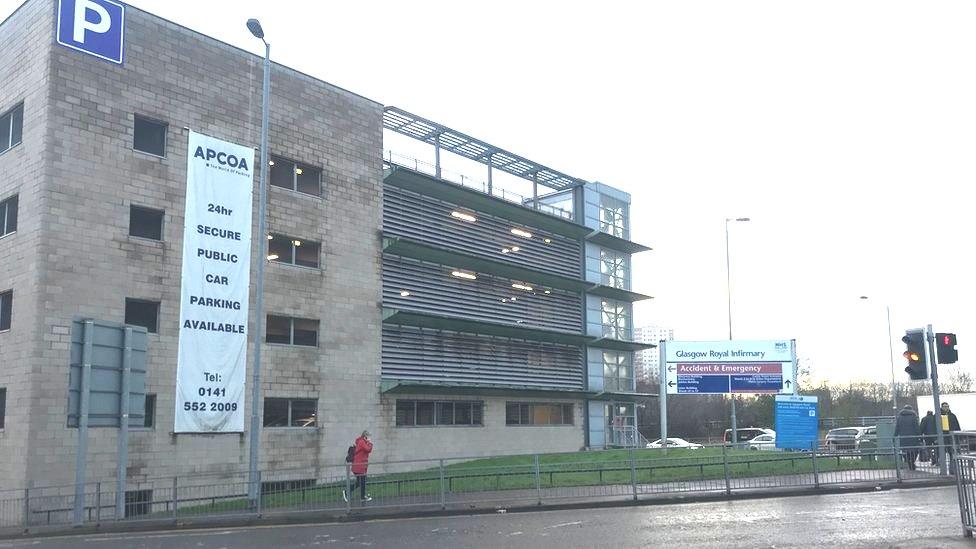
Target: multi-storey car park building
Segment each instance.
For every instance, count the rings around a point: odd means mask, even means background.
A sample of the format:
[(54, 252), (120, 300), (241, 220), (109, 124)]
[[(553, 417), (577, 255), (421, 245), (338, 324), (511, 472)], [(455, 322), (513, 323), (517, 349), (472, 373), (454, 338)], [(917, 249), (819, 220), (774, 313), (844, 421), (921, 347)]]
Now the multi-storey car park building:
[[(632, 302), (646, 297), (631, 291), (630, 255), (647, 248), (629, 241), (629, 195), (606, 185), (580, 180), (400, 109), (389, 107), (277, 64), (271, 75), (271, 119), (269, 176), (262, 395), (261, 469), (317, 469), (341, 463), (347, 446), (363, 428), (372, 431), (378, 460), (579, 450), (637, 443), (633, 352), (647, 346), (632, 341)], [(67, 423), (69, 343), (71, 319), (87, 317), (144, 326), (149, 332), (146, 419), (131, 431), (127, 476), (135, 480), (172, 475), (237, 472), (247, 467), (248, 433), (191, 434), (173, 433), (188, 135), (190, 130), (252, 147), (260, 142), (262, 59), (130, 6), (125, 9), (125, 63), (113, 64), (55, 43), (57, 0), (29, 0), (0, 25), (0, 257), (0, 413), (0, 488), (18, 488), (29, 482), (71, 483), (78, 432)], [(113, 477), (117, 428), (90, 431), (88, 478)], [(383, 130), (432, 147), (431, 166), (383, 152)], [(450, 156), (480, 167), (484, 182), (452, 181), (440, 161)], [(524, 199), (492, 184), (500, 174), (526, 185)], [(252, 255), (257, 258), (259, 238), (252, 238)], [(252, 312), (248, 337), (256, 331)]]

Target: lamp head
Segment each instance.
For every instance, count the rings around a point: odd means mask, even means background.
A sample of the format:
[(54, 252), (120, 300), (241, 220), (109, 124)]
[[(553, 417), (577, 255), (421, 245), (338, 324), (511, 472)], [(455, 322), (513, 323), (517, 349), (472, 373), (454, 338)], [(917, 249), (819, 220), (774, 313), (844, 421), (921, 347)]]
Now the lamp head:
[(246, 25), (249, 30), (255, 37), (264, 40), (264, 32), (260, 23), (256, 18), (252, 18), (247, 21)]

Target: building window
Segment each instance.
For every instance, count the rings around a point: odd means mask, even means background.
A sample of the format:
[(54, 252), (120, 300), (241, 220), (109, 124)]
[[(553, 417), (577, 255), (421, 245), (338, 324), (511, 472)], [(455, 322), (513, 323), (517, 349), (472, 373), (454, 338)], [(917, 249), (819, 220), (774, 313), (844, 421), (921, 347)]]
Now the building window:
[(276, 156), (271, 156), (270, 165), (270, 185), (281, 187), (316, 196), (320, 196), (321, 169), (310, 166)]
[(23, 103), (0, 115), (0, 154), (21, 143), (22, 139), (23, 117)]
[(156, 399), (156, 394), (145, 394), (145, 405), (144, 418), (142, 427), (148, 429), (152, 429), (155, 425)]
[(130, 206), (129, 235), (144, 238), (155, 240), (162, 240), (164, 211), (132, 205)]
[(315, 268), (319, 268), (320, 243), (314, 242), (279, 234), (268, 234), (268, 259), (272, 261), (289, 264)]
[(313, 428), (317, 426), (317, 399), (264, 398), (264, 418), (263, 423), (264, 427), (304, 427)]
[(601, 280), (603, 284), (616, 288), (626, 289), (627, 273), (627, 257), (623, 254), (608, 250), (602, 249), (600, 251)]
[(573, 404), (543, 403), (530, 403), (506, 402), (506, 425), (574, 425)]
[(605, 299), (601, 301), (601, 317), (603, 328), (603, 336), (621, 340), (627, 340), (629, 332), (629, 312), (625, 303), (614, 300)]
[(634, 381), (631, 353), (627, 352), (609, 351), (602, 352), (603, 359), (604, 379), (604, 390), (632, 392)]
[(483, 426), (483, 409), (484, 403), (480, 401), (433, 401), (403, 400), (397, 399), (396, 404), (396, 427), (408, 426)]
[(157, 333), (158, 329), (158, 317), (160, 302), (146, 300), (125, 298), (125, 324), (140, 326), (146, 328), (149, 333)]
[(9, 330), (11, 327), (13, 290), (9, 290), (4, 292), (0, 292), (0, 332)]
[(609, 197), (600, 195), (600, 230), (605, 233), (621, 238), (626, 238), (627, 230), (627, 220), (628, 206), (626, 202)]
[(4, 429), (5, 423), (5, 412), (6, 392), (6, 388), (0, 388), (0, 430)]
[(14, 195), (0, 202), (0, 237), (5, 236), (16, 231), (17, 229), (18, 205), (18, 195)]
[(135, 150), (161, 157), (165, 157), (167, 124), (162, 122), (134, 115), (134, 128), (133, 147)]
[(319, 324), (319, 320), (305, 319), (272, 315), (268, 315), (266, 329), (266, 343), (316, 347)]

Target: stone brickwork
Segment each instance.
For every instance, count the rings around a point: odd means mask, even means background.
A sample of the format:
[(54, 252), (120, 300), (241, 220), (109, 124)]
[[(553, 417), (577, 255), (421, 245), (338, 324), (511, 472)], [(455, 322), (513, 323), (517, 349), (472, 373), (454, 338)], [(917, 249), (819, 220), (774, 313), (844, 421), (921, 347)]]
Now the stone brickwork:
[[(0, 459), (2, 484), (20, 487), (26, 480), (41, 479), (47, 484), (72, 481), (77, 431), (66, 428), (68, 341), (69, 322), (76, 314), (122, 322), (126, 297), (160, 301), (159, 332), (151, 335), (147, 392), (157, 394), (156, 427), (131, 433), (129, 475), (131, 479), (239, 470), (247, 464), (247, 435), (172, 435), (186, 167), (186, 128), (245, 145), (258, 146), (260, 133), (262, 59), (128, 6), (125, 65), (120, 67), (53, 44), (52, 19), (56, 3), (51, 0), (31, 0), (3, 25), (3, 40), (19, 44), (0, 51), (2, 70), (14, 72), (12, 94), (6, 84), (0, 106), (28, 95), (24, 146), (0, 157), (3, 174), (16, 174), (0, 181), (0, 196), (22, 187), (20, 231), (0, 244), (15, 250), (14, 272), (16, 329), (0, 337), (17, 342), (1, 345), (0, 386), (8, 386), (8, 417)], [(380, 426), (379, 376), (381, 176), (382, 105), (284, 67), (273, 67), (269, 152), (323, 169), (321, 198), (269, 186), (268, 230), (322, 242), (319, 270), (273, 263), (267, 264), (265, 312), (320, 319), (319, 344), (316, 348), (267, 345), (262, 353), (264, 395), (319, 398), (318, 429), (265, 429), (262, 435), (262, 468), (315, 467), (320, 463), (340, 461), (347, 441), (364, 428)], [(88, 475), (91, 479), (111, 479), (115, 465), (116, 429), (91, 429)], [(168, 123), (165, 158), (145, 154), (132, 149), (134, 114)], [(165, 210), (163, 242), (128, 236), (130, 205)], [(1, 287), (12, 277), (0, 266)], [(25, 438), (28, 414), (32, 438)]]
[[(23, 101), (24, 118), (22, 143), (0, 154), (0, 201), (18, 194), (18, 230), (0, 239), (0, 292), (13, 290), (12, 329), (0, 333), (0, 388), (6, 388), (5, 425), (0, 431), (0, 489), (23, 486), (26, 475), (30, 434), (38, 432), (32, 425), (31, 407), (34, 403), (32, 395), (40, 380), (31, 374), (38, 367), (33, 358), (49, 351), (57, 338), (44, 329), (39, 309), (47, 298), (39, 291), (43, 275), (44, 257), (42, 249), (43, 222), (41, 213), (47, 209), (44, 188), (49, 176), (48, 124), (49, 108), (49, 53), (53, 20), (50, 2), (30, 2), (22, 6), (0, 25), (0, 115)], [(66, 400), (66, 393), (58, 403), (64, 408)]]

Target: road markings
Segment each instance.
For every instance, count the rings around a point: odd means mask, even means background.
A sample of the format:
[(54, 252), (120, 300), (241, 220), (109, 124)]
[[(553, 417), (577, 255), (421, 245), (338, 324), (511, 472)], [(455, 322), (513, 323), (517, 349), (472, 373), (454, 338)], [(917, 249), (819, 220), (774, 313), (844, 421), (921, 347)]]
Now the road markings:
[(576, 522), (572, 522), (562, 523), (545, 527), (543, 528), (545, 529), (558, 528), (569, 526), (581, 525), (583, 521), (574, 521)]

